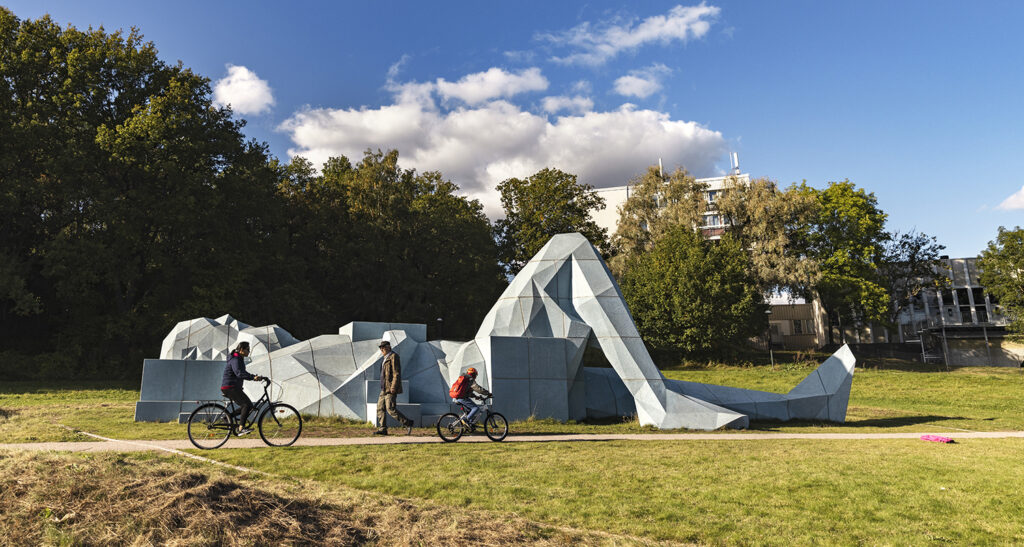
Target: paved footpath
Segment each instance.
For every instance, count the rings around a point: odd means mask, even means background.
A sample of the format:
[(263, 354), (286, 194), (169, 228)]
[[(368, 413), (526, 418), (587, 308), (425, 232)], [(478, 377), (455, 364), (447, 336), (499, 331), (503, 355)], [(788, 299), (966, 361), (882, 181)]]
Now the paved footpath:
[[(917, 439), (926, 434), (935, 434), (952, 438), (956, 440), (999, 438), (1024, 438), (1024, 431), (1002, 432), (909, 432), (887, 433), (774, 433), (768, 432), (722, 433), (638, 434), (515, 435), (509, 435), (504, 442), (584, 442), (629, 440), (634, 441), (708, 441), (773, 440), (786, 439), (807, 440)], [(110, 439), (82, 432), (99, 440), (80, 442), (52, 442), (0, 444), (0, 449), (23, 450), (94, 452), (177, 451), (195, 448), (187, 439), (175, 440), (128, 440)], [(415, 436), (394, 435), (386, 437), (300, 438), (294, 446), (339, 446), (405, 444), (441, 444), (441, 440), (434, 436)], [(229, 439), (222, 449), (243, 448), (269, 448), (257, 437)], [(484, 435), (463, 437), (459, 442), (490, 442)]]

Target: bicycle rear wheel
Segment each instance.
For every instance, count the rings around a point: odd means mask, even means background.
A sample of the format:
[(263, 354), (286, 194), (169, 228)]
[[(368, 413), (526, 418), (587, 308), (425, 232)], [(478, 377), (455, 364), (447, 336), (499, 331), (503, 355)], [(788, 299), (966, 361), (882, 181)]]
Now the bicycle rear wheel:
[(507, 436), (508, 430), (508, 423), (504, 416), (499, 413), (491, 413), (485, 418), (484, 429), (487, 437), (496, 442), (502, 441)]
[(452, 413), (448, 413), (441, 416), (436, 423), (436, 429), (439, 436), (444, 442), (453, 442), (458, 441), (465, 432), (465, 428), (458, 415)]
[(302, 420), (300, 415), (294, 407), (284, 403), (273, 403), (260, 414), (258, 425), (259, 433), (264, 442), (271, 446), (289, 446), (297, 440), (302, 430)]
[(209, 403), (201, 406), (194, 410), (189, 417), (187, 429), (189, 438), (193, 445), (200, 449), (215, 449), (223, 445), (231, 435), (233, 427), (232, 419), (224, 405)]

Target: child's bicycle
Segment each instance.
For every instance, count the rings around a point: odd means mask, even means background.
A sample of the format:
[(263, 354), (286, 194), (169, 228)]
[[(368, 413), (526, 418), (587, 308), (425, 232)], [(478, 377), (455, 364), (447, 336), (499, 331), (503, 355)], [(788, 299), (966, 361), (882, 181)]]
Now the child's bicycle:
[[(436, 430), (441, 439), (446, 442), (456, 442), (466, 433), (474, 432), (479, 423), (467, 424), (465, 418), (469, 411), (463, 404), (457, 403), (462, 411), (461, 416), (454, 413), (446, 413), (439, 418), (436, 424)], [(501, 441), (508, 435), (508, 422), (502, 414), (491, 411), (489, 405), (482, 404), (488, 399), (477, 399), (482, 403), (476, 416), (482, 416), (483, 429), (487, 437), (496, 442)]]
[(188, 421), (188, 436), (193, 445), (201, 449), (215, 449), (223, 445), (232, 434), (238, 435), (240, 429), (253, 429), (254, 425), (258, 427), (259, 434), (265, 443), (271, 446), (289, 446), (297, 440), (302, 430), (302, 418), (296, 409), (290, 405), (279, 402), (270, 402), (268, 389), (272, 381), (268, 378), (263, 378), (264, 392), (261, 398), (253, 404), (246, 423), (240, 423), (237, 418), (238, 410), (233, 402), (224, 403), (209, 403), (201, 405), (192, 412)]

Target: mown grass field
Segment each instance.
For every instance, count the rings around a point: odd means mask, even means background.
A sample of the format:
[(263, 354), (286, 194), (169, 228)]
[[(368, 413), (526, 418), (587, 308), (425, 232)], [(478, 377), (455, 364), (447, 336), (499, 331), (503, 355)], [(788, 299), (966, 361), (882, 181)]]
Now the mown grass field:
[[(858, 368), (855, 374), (846, 423), (812, 422), (753, 422), (750, 429), (770, 431), (801, 432), (955, 431), (960, 430), (983, 431), (1024, 430), (1024, 378), (1017, 369), (982, 367), (955, 368), (950, 372), (926, 372), (889, 368)], [(80, 383), (54, 386), (36, 382), (5, 382), (0, 385), (0, 443), (85, 440), (89, 439), (55, 426), (60, 424), (105, 436), (124, 439), (177, 439), (186, 437), (184, 426), (176, 423), (137, 423), (133, 421), (135, 403), (139, 398), (138, 386), (123, 384)], [(781, 364), (773, 370), (767, 367), (730, 367), (692, 368), (663, 371), (668, 378), (785, 393), (814, 369), (813, 364)], [(531, 420), (512, 424), (512, 434), (549, 433), (650, 433), (658, 431), (631, 420), (565, 424), (547, 420)], [(304, 432), (308, 436), (356, 436), (369, 434), (371, 426), (365, 423), (336, 419), (309, 419)], [(428, 427), (416, 432), (425, 435), (434, 434)], [(500, 397), (494, 410), (500, 411)]]
[[(730, 440), (724, 430), (722, 440), (390, 445), (211, 451), (201, 455), (270, 473), (265, 485), (303, 485), (343, 493), (345, 508), (365, 499), (392, 499), (391, 508), (407, 499), (443, 512), (445, 508), (490, 522), (517, 519), (533, 531), (508, 542), (541, 541), (598, 543), (644, 541), (713, 544), (1011, 544), (1024, 542), (1024, 500), (1016, 490), (1024, 477), (1020, 462), (1024, 439), (966, 439), (950, 446), (916, 440)], [(847, 424), (760, 422), (751, 429), (772, 432), (838, 432), (925, 431), (957, 436), (958, 431), (1024, 430), (1024, 378), (1017, 369), (973, 368), (923, 372), (911, 365), (856, 370)], [(184, 425), (136, 423), (131, 420), (139, 391), (132, 385), (81, 384), (56, 387), (25, 383), (5, 383), (0, 386), (0, 443), (84, 439), (57, 424), (120, 439), (184, 439)], [(775, 368), (718, 366), (667, 370), (672, 378), (785, 393), (813, 369), (813, 365), (784, 364)], [(536, 420), (512, 423), (512, 433), (654, 433), (634, 422), (571, 424)], [(370, 425), (341, 420), (310, 419), (304, 436), (368, 436)], [(381, 534), (363, 515), (360, 537), (385, 543), (416, 543)], [(330, 513), (339, 503), (327, 500), (318, 505), (324, 531), (340, 518)], [(121, 514), (121, 524), (141, 535), (146, 527)], [(84, 522), (76, 537), (87, 542), (99, 539)], [(132, 455), (126, 460), (164, 462), (168, 457)], [(48, 516), (36, 525), (36, 532), (58, 525)], [(466, 541), (466, 536), (441, 534), (437, 541)], [(114, 480), (110, 461), (103, 459), (104, 471)], [(157, 533), (151, 539), (176, 537)]]
[(1024, 542), (1024, 507), (1017, 485), (1024, 481), (1024, 466), (1019, 465), (1024, 439), (984, 439), (948, 445), (911, 440), (638, 441), (427, 445), (398, 445), (260, 450), (224, 450), (204, 455), (288, 477), (442, 503), (471, 510), (508, 511), (528, 520), (652, 539), (713, 544), (923, 544), (935, 541), (963, 544), (1008, 544)]

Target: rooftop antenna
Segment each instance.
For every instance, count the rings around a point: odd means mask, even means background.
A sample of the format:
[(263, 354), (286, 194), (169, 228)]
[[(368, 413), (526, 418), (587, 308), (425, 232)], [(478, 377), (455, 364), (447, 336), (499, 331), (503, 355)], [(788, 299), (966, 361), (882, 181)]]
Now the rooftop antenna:
[(659, 176), (662, 178), (664, 178), (662, 162), (662, 160), (659, 156), (659, 163), (658, 161), (659, 169)]
[(738, 155), (736, 152), (732, 152), (730, 157), (732, 169), (732, 173), (735, 175), (740, 175), (740, 170), (738, 160)]

